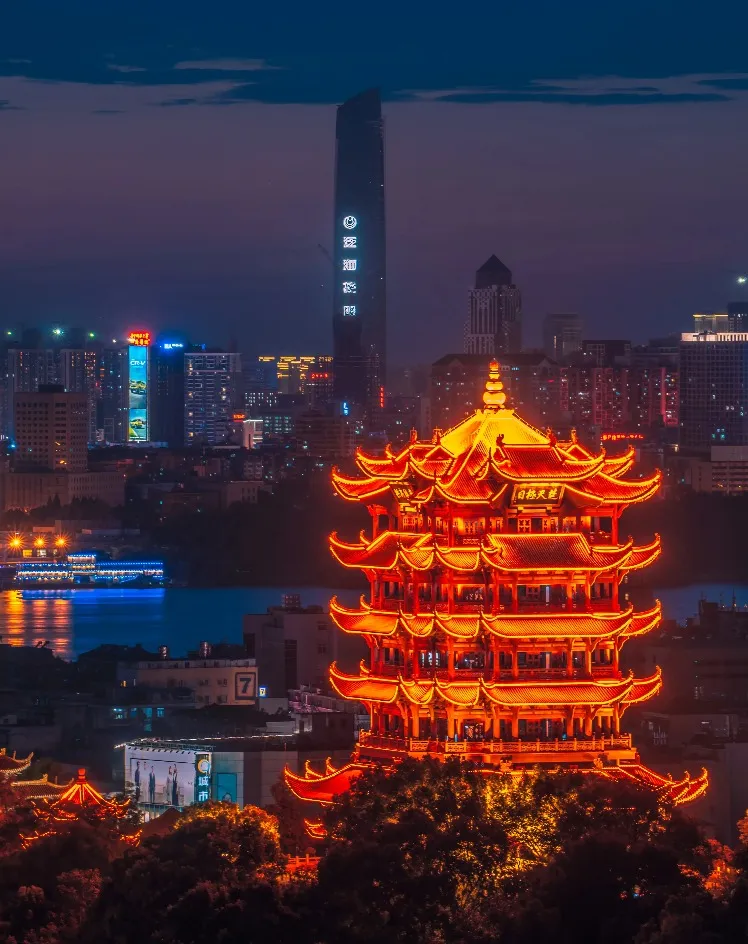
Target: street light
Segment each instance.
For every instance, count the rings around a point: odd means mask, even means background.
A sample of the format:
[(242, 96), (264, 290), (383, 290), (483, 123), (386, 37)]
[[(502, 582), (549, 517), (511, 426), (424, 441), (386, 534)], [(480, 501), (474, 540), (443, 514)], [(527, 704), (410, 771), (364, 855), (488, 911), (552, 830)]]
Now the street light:
[(14, 550), (20, 550), (23, 546), (23, 540), (19, 535), (15, 535), (9, 539), (8, 545), (9, 549)]
[(40, 537), (38, 537), (34, 542), (34, 546), (41, 549), (45, 547), (45, 542), (44, 538)]
[(748, 277), (744, 276), (738, 276), (737, 279), (738, 284), (744, 284), (748, 281)]
[(66, 537), (61, 536), (56, 539), (55, 544), (57, 548), (63, 548), (65, 547), (67, 542), (65, 538)]

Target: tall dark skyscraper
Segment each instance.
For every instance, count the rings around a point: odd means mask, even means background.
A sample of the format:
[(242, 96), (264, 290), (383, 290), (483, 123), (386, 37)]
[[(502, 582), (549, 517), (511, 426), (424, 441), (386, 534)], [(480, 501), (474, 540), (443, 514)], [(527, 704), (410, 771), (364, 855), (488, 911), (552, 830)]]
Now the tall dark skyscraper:
[(512, 272), (493, 254), (476, 272), (475, 287), (470, 290), (468, 316), (465, 326), (464, 353), (498, 355), (517, 353), (522, 350), (521, 294), (512, 279)]
[(386, 261), (383, 121), (379, 89), (370, 89), (359, 94), (339, 106), (337, 111), (334, 246), (335, 284), (333, 325), (334, 345), (335, 397), (371, 407), (378, 403), (386, 380)]

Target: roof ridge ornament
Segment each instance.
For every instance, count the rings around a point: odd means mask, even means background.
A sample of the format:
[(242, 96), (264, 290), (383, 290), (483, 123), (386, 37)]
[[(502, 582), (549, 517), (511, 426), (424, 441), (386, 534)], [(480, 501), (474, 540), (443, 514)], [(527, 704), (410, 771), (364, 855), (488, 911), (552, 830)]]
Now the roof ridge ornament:
[(502, 381), (501, 383), (499, 364), (496, 360), (492, 360), (489, 365), (489, 375), (483, 396), (483, 401), (485, 409), (489, 411), (496, 412), (505, 407), (506, 395)]

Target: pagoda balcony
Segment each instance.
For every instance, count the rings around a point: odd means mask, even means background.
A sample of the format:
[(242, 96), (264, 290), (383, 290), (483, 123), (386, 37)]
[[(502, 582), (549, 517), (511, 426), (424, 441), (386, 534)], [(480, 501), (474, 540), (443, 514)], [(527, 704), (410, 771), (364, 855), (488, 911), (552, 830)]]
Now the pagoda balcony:
[[(501, 602), (498, 608), (498, 612), (510, 614), (514, 612), (521, 615), (565, 613), (570, 612), (614, 612), (619, 609), (615, 597), (604, 597), (582, 602), (573, 602), (569, 608), (564, 601), (544, 602), (519, 602), (516, 611), (512, 606), (511, 601)], [(486, 604), (471, 602), (455, 602), (451, 605), (446, 602), (438, 602), (432, 605), (430, 601), (420, 600), (418, 609), (421, 616), (434, 612), (445, 615), (450, 613), (467, 614), (477, 614), (482, 610), (488, 613), (492, 612), (491, 600)], [(413, 599), (384, 599), (381, 609), (387, 612), (397, 612), (401, 609), (407, 613), (413, 613)]]
[(372, 749), (418, 753), (437, 753), (449, 755), (471, 755), (480, 754), (503, 755), (530, 754), (553, 754), (575, 752), (597, 752), (623, 750), (628, 751), (632, 750), (632, 742), (630, 734), (584, 738), (580, 737), (561, 739), (532, 739), (458, 740), (460, 741), (407, 738), (373, 734), (367, 731), (360, 731), (359, 744), (368, 749)]
[(575, 667), (570, 676), (566, 667), (542, 668), (519, 668), (518, 675), (514, 676), (511, 669), (503, 668), (496, 671), (490, 669), (451, 669), (444, 667), (435, 668), (423, 666), (417, 676), (411, 673), (408, 666), (401, 664), (384, 663), (371, 669), (373, 674), (388, 678), (398, 678), (401, 674), (404, 678), (437, 679), (457, 681), (473, 681), (481, 679), (488, 681), (514, 681), (521, 682), (531, 680), (545, 681), (569, 679), (595, 679), (618, 678), (621, 672), (611, 665), (601, 666), (592, 665), (592, 671), (589, 675), (583, 667)]

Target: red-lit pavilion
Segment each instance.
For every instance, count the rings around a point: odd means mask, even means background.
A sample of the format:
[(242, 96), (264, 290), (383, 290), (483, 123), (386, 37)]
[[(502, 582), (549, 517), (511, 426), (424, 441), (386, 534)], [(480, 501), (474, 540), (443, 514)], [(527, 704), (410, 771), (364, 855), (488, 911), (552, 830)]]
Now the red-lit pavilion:
[[(80, 768), (77, 777), (60, 789), (59, 793), (52, 798), (43, 795), (34, 807), (37, 825), (33, 835), (23, 837), (24, 845), (28, 845), (35, 840), (52, 833), (59, 824), (69, 823), (78, 819), (84, 811), (95, 820), (125, 820), (129, 812), (130, 800), (119, 801), (114, 799), (107, 799), (88, 782), (85, 769)], [(132, 845), (137, 844), (140, 838), (140, 830), (122, 831), (119, 837), (122, 841)]]
[(363, 636), (371, 655), (355, 677), (330, 666), (331, 683), (344, 698), (364, 703), (371, 713), (370, 732), (363, 732), (350, 764), (321, 774), (308, 767), (304, 777), (285, 771), (288, 784), (297, 797), (327, 803), (344, 791), (367, 764), (391, 764), (405, 756), (461, 757), (498, 771), (518, 771), (539, 765), (597, 771), (617, 779), (630, 779), (669, 793), (677, 803), (693, 799), (707, 788), (706, 774), (674, 782), (642, 767), (630, 736), (620, 730), (625, 709), (658, 693), (662, 684), (659, 670), (645, 679), (623, 674), (619, 666), (620, 651), (629, 638), (654, 630), (660, 619), (660, 606), (636, 613), (620, 587), (627, 574), (651, 564), (660, 553), (659, 537), (641, 547), (619, 536), (619, 518), (627, 506), (654, 496), (661, 477), (626, 479), (634, 460), (633, 449), (620, 456), (593, 455), (575, 439), (565, 443), (532, 427), (507, 406), (496, 363), (490, 367), (483, 408), (445, 433), (436, 430), (430, 443), (413, 438), (401, 452), (378, 457), (356, 454), (361, 477), (352, 478), (333, 472), (334, 487), (347, 500), (365, 502), (372, 517), (372, 533), (351, 544), (331, 535), (331, 552), (343, 566), (364, 570), (371, 592), (354, 611), (331, 600), (331, 616), (342, 631)]

